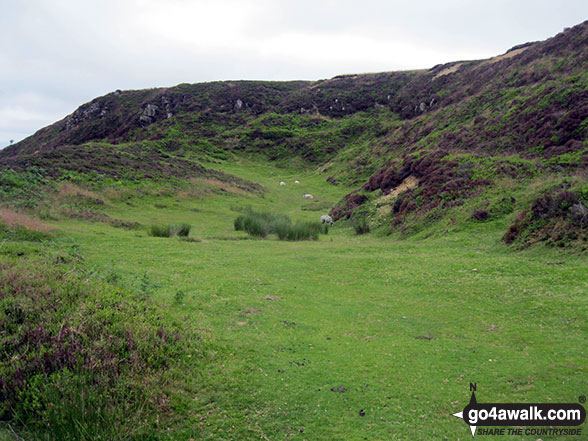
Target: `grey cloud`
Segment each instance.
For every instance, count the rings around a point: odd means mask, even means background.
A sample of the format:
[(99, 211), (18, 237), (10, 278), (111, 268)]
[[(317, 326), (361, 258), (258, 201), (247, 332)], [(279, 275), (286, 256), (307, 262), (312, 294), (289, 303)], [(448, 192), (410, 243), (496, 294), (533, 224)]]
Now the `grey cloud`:
[[(180, 83), (230, 79), (320, 79), (343, 73), (368, 72), (430, 66), (466, 57), (481, 58), (501, 53), (516, 44), (546, 38), (585, 19), (588, 8), (584, 1), (557, 2), (540, 0), (477, 2), (461, 0), (432, 1), (324, 0), (242, 0), (210, 13), (210, 7), (224, 2), (205, 0), (105, 0), (98, 2), (86, 0), (31, 0), (24, 2), (4, 2), (0, 16), (0, 147), (11, 137), (19, 139), (65, 116), (84, 102), (114, 90), (176, 85)], [(173, 18), (155, 17), (155, 21), (142, 21), (154, 7), (163, 14), (169, 9), (188, 11), (180, 23), (174, 23)], [(393, 53), (398, 44), (407, 45), (404, 52)], [(208, 26), (212, 34), (203, 33), (202, 26)], [(326, 50), (324, 57), (312, 52)], [(345, 54), (336, 58), (333, 53)]]

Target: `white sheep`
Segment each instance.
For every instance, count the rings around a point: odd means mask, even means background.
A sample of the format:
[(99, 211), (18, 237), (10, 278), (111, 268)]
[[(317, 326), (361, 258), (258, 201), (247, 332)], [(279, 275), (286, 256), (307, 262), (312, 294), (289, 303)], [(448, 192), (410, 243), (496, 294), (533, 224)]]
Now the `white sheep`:
[(332, 217), (327, 214), (321, 216), (321, 224), (325, 224), (326, 223), (331, 225), (332, 227), (334, 223)]
[(310, 194), (303, 194), (303, 198), (306, 199), (314, 199), (314, 197)]
[(300, 181), (296, 180), (295, 181), (294, 183), (296, 184), (300, 184)]
[(286, 184), (286, 183), (282, 181), (278, 184), (281, 186), (285, 186)]

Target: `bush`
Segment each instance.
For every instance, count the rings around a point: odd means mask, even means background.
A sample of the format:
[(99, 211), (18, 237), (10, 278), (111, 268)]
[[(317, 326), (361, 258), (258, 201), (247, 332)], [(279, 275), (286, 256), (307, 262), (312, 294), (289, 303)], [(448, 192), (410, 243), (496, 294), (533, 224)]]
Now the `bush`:
[(186, 223), (182, 223), (175, 226), (174, 231), (175, 229), (175, 234), (179, 237), (188, 237), (189, 233), (191, 229), (191, 225)]
[(275, 232), (280, 240), (287, 240), (288, 236), (289, 233), (292, 227), (291, 223), (289, 219), (287, 221), (282, 219), (283, 220), (278, 220), (274, 223), (273, 228)]
[(295, 225), (291, 227), (287, 234), (287, 240), (291, 241), (308, 240), (317, 240), (322, 227), (319, 222), (302, 222), (298, 221)]
[(570, 217), (573, 223), (579, 226), (588, 227), (588, 208), (582, 204), (579, 203), (572, 206), (570, 210)]
[(149, 235), (155, 237), (171, 237), (172, 235), (172, 228), (171, 224), (166, 224), (168, 225), (151, 225), (150, 229), (149, 230)]
[(360, 218), (358, 219), (354, 219), (353, 222), (353, 227), (356, 234), (359, 235), (365, 234), (370, 232), (370, 229), (369, 224), (366, 218)]
[(174, 236), (183, 237), (188, 237), (191, 229), (191, 225), (186, 223), (181, 224), (151, 225), (149, 231), (149, 235), (155, 237), (170, 237)]
[(471, 217), (473, 219), (478, 221), (482, 221), (486, 220), (490, 218), (490, 212), (487, 210), (483, 209), (479, 209), (474, 211)]
[(586, 228), (588, 228), (588, 208), (584, 205), (581, 192), (577, 189), (569, 190), (566, 185), (562, 185), (552, 189), (536, 199), (531, 204), (531, 209), (523, 212), (509, 228), (503, 239), (508, 244), (516, 242), (522, 247), (543, 241), (548, 245), (555, 245), (563, 247), (575, 245), (584, 246), (587, 239)]
[(244, 230), (250, 235), (255, 237), (259, 237), (263, 238), (267, 236), (269, 232), (269, 224), (266, 220), (261, 217), (253, 216), (247, 216), (244, 221)]
[(244, 215), (239, 215), (234, 221), (234, 229), (237, 231), (244, 231), (244, 223), (246, 216)]
[(280, 240), (317, 240), (319, 234), (327, 234), (328, 230), (328, 225), (323, 225), (319, 222), (298, 222), (293, 226), (291, 220), (287, 215), (264, 212), (258, 212), (248, 207), (245, 214), (239, 215), (234, 221), (234, 226), (236, 231), (245, 231), (251, 236), (264, 238), (271, 234), (276, 234)]

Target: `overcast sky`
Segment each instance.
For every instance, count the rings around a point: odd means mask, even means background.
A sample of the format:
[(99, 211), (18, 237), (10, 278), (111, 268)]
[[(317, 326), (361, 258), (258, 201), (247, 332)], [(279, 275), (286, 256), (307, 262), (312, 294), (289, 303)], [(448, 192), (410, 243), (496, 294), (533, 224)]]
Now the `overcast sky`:
[(503, 53), (512, 46), (529, 41), (543, 40), (588, 18), (588, 1), (584, 0), (401, 0), (101, 0), (0, 0), (0, 148), (68, 115), (83, 103), (117, 89), (137, 89), (225, 79), (320, 79), (342, 74), (425, 68), (449, 61), (486, 58)]

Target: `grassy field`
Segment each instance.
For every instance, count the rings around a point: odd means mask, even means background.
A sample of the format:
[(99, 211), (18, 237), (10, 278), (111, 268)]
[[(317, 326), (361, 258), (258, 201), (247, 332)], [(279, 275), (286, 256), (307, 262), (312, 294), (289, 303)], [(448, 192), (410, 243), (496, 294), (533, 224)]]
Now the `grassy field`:
[[(585, 257), (541, 247), (515, 253), (499, 242), (504, 230), (491, 222), (444, 237), (402, 241), (368, 235), (355, 236), (351, 227), (339, 223), (318, 241), (290, 242), (251, 239), (233, 229), (233, 220), (246, 205), (286, 214), (294, 220), (316, 220), (349, 189), (328, 185), (319, 171), (297, 174), (249, 162), (223, 163), (223, 170), (266, 186), (264, 197), (221, 191), (198, 199), (186, 195), (136, 198), (127, 202), (108, 202), (104, 210), (111, 216), (148, 225), (159, 223), (190, 223), (192, 241), (148, 236), (146, 229), (126, 230), (99, 223), (60, 220), (53, 225), (65, 231), (62, 240), (73, 245), (93, 268), (114, 274), (121, 285), (143, 287), (164, 312), (189, 326), (196, 326), (209, 343), (213, 361), (207, 370), (195, 373), (201, 386), (191, 399), (173, 404), (179, 422), (162, 439), (218, 439), (385, 440), (469, 439), (469, 427), (450, 415), (463, 409), (469, 399), (469, 382), (477, 383), (479, 402), (574, 402), (587, 392), (588, 266)], [(313, 193), (315, 201), (304, 201), (301, 193)]]

